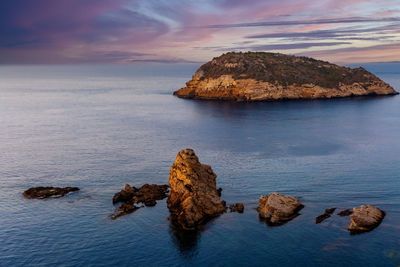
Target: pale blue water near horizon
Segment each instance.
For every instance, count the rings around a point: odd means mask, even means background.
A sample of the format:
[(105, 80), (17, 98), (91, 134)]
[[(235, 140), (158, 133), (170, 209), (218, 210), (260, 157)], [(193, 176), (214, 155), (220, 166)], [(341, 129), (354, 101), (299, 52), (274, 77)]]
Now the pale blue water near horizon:
[[(0, 151), (0, 266), (204, 266), (267, 266), (398, 266), (400, 261), (400, 96), (290, 102), (233, 103), (183, 100), (170, 95), (173, 91), (183, 86), (199, 65), (193, 64), (179, 65), (23, 66), (0, 66)], [(194, 148), (201, 162), (210, 164), (218, 176), (216, 185), (223, 188), (222, 198), (229, 203), (244, 202), (246, 211), (242, 214), (228, 212), (207, 224), (203, 231), (190, 235), (183, 235), (170, 226), (165, 200), (159, 201), (156, 207), (142, 209), (113, 221), (108, 217), (114, 210), (111, 199), (126, 183), (137, 186), (147, 183), (168, 184), (169, 169), (178, 151), (187, 147)], [(299, 197), (305, 206), (298, 217), (283, 226), (270, 227), (259, 221), (255, 209), (259, 195), (275, 191)], [(350, 218), (335, 216), (316, 226), (314, 219), (329, 207), (352, 208), (363, 204), (372, 204), (386, 211), (387, 215), (381, 225), (372, 232), (351, 236), (346, 229)], [(77, 186), (82, 190), (59, 199), (27, 200), (20, 194), (27, 188), (40, 185)], [(400, 64), (369, 64), (364, 66), (400, 91)]]

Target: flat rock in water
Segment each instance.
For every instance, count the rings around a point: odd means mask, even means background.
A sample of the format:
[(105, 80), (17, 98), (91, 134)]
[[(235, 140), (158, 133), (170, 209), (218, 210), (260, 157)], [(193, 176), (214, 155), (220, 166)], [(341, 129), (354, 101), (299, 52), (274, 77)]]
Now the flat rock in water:
[(167, 197), (168, 189), (168, 185), (144, 184), (142, 187), (138, 188), (126, 184), (124, 189), (114, 195), (113, 199), (113, 203), (125, 202), (118, 207), (118, 213), (111, 215), (111, 219), (115, 219), (119, 217), (133, 212), (140, 208), (134, 204), (142, 203), (146, 206), (154, 206), (157, 204), (157, 200), (161, 200)]
[(138, 188), (126, 184), (124, 189), (114, 195), (113, 199), (113, 203), (126, 202), (130, 201), (133, 203), (145, 203), (146, 201), (149, 203), (153, 201), (163, 199), (167, 197), (168, 189), (168, 185), (144, 184), (142, 187)]
[(353, 213), (350, 209), (346, 209), (341, 211), (336, 215), (343, 216), (348, 216), (352, 214)]
[(295, 197), (283, 195), (275, 192), (265, 196), (261, 196), (259, 200), (257, 209), (259, 213), (260, 218), (264, 219), (268, 224), (273, 225), (279, 225), (284, 223), (292, 219), (297, 216), (299, 211), (304, 207)]
[(141, 208), (142, 207), (139, 207), (129, 203), (124, 203), (118, 207), (118, 213), (111, 215), (111, 219), (115, 220), (116, 219), (124, 215), (132, 213)]
[(376, 207), (371, 205), (364, 205), (357, 208), (353, 208), (353, 213), (350, 217), (351, 222), (348, 228), (351, 234), (355, 234), (370, 231), (372, 230), (380, 224), (385, 216), (385, 212), (384, 212)]
[(184, 149), (179, 152), (170, 170), (169, 183), (171, 189), (167, 204), (171, 214), (171, 219), (173, 223), (183, 230), (194, 230), (200, 225), (226, 211), (226, 203), (220, 200), (219, 193), (216, 187), (216, 180), (217, 176), (213, 171), (209, 165), (201, 164), (193, 149)]
[(30, 199), (39, 199), (52, 198), (56, 198), (61, 197), (71, 192), (81, 190), (77, 187), (67, 187), (63, 188), (57, 187), (33, 187), (23, 192), (24, 197)]

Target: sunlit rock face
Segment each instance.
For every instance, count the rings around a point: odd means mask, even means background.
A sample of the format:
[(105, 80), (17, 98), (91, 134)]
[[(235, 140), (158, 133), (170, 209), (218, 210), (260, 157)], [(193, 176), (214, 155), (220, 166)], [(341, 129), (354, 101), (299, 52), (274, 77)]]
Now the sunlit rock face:
[(185, 230), (193, 230), (210, 219), (221, 214), (226, 211), (225, 203), (221, 201), (216, 187), (216, 175), (209, 165), (201, 164), (193, 149), (184, 149), (179, 152), (170, 170), (169, 182), (170, 192), (167, 202), (168, 207), (171, 213), (171, 220), (181, 228)]
[(176, 96), (183, 98), (240, 101), (259, 101), (268, 100), (332, 98), (358, 96), (385, 95), (393, 95), (398, 93), (391, 86), (361, 67), (353, 69), (306, 57), (298, 57), (275, 53), (254, 52), (240, 53), (229, 52), (201, 66), (184, 88), (174, 92)]
[(259, 213), (260, 218), (266, 220), (267, 223), (271, 225), (279, 225), (291, 220), (297, 216), (299, 211), (304, 207), (297, 198), (290, 196), (283, 195), (275, 192), (266, 196), (262, 195), (259, 200), (257, 209)]
[(371, 205), (364, 205), (357, 208), (353, 208), (353, 213), (350, 217), (351, 222), (348, 228), (349, 231), (354, 234), (364, 232), (370, 231), (377, 227), (382, 221), (386, 213), (376, 207)]

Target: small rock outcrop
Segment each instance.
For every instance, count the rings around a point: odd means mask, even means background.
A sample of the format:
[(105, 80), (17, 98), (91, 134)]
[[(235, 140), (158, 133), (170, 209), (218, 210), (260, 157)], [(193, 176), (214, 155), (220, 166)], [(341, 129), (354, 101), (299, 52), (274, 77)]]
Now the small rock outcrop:
[(337, 208), (329, 208), (331, 209), (326, 209), (324, 214), (320, 215), (317, 217), (316, 218), (316, 224), (319, 224), (320, 223), (331, 216), (336, 209)]
[(216, 178), (217, 176), (209, 165), (201, 164), (193, 149), (184, 149), (179, 152), (170, 170), (169, 183), (171, 189), (167, 203), (169, 209), (171, 214), (171, 221), (184, 230), (194, 230), (200, 225), (226, 211), (226, 203), (220, 200), (219, 193), (216, 188)]
[(134, 204), (142, 203), (146, 206), (154, 206), (158, 203), (155, 201), (163, 199), (167, 197), (168, 189), (168, 185), (146, 184), (139, 188), (133, 187), (126, 183), (125, 189), (115, 194), (112, 200), (114, 204), (120, 202), (124, 202), (118, 209), (118, 213), (111, 215), (111, 219), (115, 219), (123, 215), (131, 213), (135, 211), (140, 208)]
[(347, 209), (343, 210), (336, 214), (343, 217), (344, 216), (348, 216), (352, 214), (353, 213), (350, 209)]
[(239, 203), (234, 204), (229, 206), (230, 211), (233, 212), (243, 213), (244, 211), (244, 204), (239, 202)]
[(353, 213), (350, 217), (351, 222), (348, 228), (351, 234), (355, 234), (370, 231), (379, 225), (385, 216), (385, 212), (384, 212), (376, 207), (371, 205), (364, 205), (357, 208), (353, 208)]
[(33, 187), (23, 192), (23, 196), (26, 198), (31, 199), (39, 199), (52, 198), (56, 198), (61, 197), (71, 192), (81, 190), (77, 187), (67, 187), (63, 188), (57, 187)]
[(146, 202), (150, 206), (154, 206), (154, 201), (163, 199), (167, 197), (168, 189), (168, 185), (144, 184), (141, 188), (137, 188), (128, 184), (126, 184), (124, 189), (114, 195), (113, 199), (113, 203), (122, 202), (126, 202), (131, 201), (134, 203), (144, 203), (147, 207)]
[(137, 206), (131, 203), (122, 203), (118, 208), (118, 212), (110, 216), (112, 220), (114, 220), (121, 216), (129, 214), (134, 212), (139, 209), (143, 207), (144, 206)]
[(299, 211), (304, 207), (295, 197), (283, 195), (275, 192), (265, 196), (261, 196), (259, 200), (257, 209), (259, 213), (260, 218), (266, 220), (267, 223), (271, 225), (279, 225), (284, 223), (292, 219), (297, 216)]
[(277, 53), (255, 52), (230, 52), (217, 57), (201, 66), (193, 76), (191, 81), (187, 82), (185, 87), (173, 93), (180, 98), (225, 100), (230, 101), (257, 101), (291, 99), (311, 99), (379, 95), (393, 95), (398, 94), (391, 86), (361, 67), (353, 69), (310, 58), (287, 55)]

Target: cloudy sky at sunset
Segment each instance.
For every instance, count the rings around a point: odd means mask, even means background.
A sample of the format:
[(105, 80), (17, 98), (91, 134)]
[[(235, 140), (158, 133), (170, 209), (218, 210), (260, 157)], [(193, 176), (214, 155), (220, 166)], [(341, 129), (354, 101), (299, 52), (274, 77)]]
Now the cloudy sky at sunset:
[(27, 0), (9, 0), (0, 2), (0, 64), (69, 63), (135, 63), (150, 62), (161, 63), (204, 62), (227, 51), (270, 51), (309, 56), (338, 63), (356, 63), (400, 60), (400, 0), (371, 1), (365, 0), (234, 0), (185, 0)]

